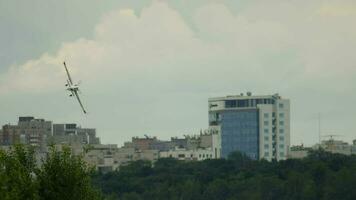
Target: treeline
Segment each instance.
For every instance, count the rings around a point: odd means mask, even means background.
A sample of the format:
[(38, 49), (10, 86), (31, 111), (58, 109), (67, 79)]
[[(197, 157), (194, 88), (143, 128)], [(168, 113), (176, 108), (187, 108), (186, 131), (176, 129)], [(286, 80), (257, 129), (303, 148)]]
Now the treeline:
[(356, 199), (356, 156), (348, 156), (337, 154), (332, 154), (322, 151), (312, 151), (306, 159), (268, 162), (263, 160), (256, 161), (236, 152), (230, 155), (228, 159), (207, 160), (199, 162), (187, 162), (170, 159), (161, 159), (154, 163), (154, 167), (149, 161), (137, 161), (121, 167), (118, 171), (102, 174), (96, 172), (84, 162), (81, 156), (73, 156), (68, 148), (58, 152), (53, 148), (43, 160), (41, 165), (37, 165), (33, 149), (15, 145), (11, 151), (0, 151), (0, 199), (11, 200), (33, 199), (38, 200), (52, 199), (77, 200), (115, 199), (126, 200), (148, 200), (152, 199), (163, 200), (175, 199), (184, 200), (192, 199), (196, 200), (253, 199), (284, 199), (288, 200), (303, 199)]
[(43, 158), (40, 164), (36, 161), (34, 148), (19, 145), (11, 147), (13, 148), (9, 151), (0, 150), (0, 199), (3, 200), (90, 200), (103, 199), (101, 192), (92, 185), (91, 176), (93, 172), (93, 168), (89, 167), (83, 160), (81, 156), (73, 156), (67, 147), (62, 151), (58, 151), (54, 148)]
[(312, 151), (307, 158), (298, 160), (291, 159), (278, 162), (257, 161), (251, 160), (247, 157), (238, 153), (231, 154), (228, 159), (207, 160), (199, 162), (187, 162), (170, 159), (159, 159), (152, 168), (151, 162), (143, 161), (138, 161), (122, 167), (117, 171), (104, 174), (95, 174), (93, 178), (94, 184), (101, 189), (107, 198), (127, 200), (148, 200), (152, 199), (159, 200), (165, 200), (169, 199), (178, 200), (222, 200), (227, 199), (232, 200), (239, 199), (243, 200), (256, 199), (270, 200), (283, 199), (289, 200), (328, 199), (332, 200), (343, 199), (356, 199), (356, 156), (348, 156), (328, 153), (323, 151)]

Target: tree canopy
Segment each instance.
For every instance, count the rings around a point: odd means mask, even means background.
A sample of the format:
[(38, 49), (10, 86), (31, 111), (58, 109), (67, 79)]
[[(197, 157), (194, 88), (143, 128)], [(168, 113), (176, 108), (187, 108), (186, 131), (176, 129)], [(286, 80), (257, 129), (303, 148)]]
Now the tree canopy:
[(356, 191), (354, 187), (356, 183), (356, 156), (348, 156), (328, 153), (323, 151), (312, 151), (306, 159), (290, 159), (283, 161), (276, 161), (268, 162), (264, 160), (252, 160), (242, 154), (235, 152), (226, 159), (207, 160), (199, 162), (188, 162), (180, 161), (169, 158), (159, 160), (152, 165), (147, 161), (138, 161), (122, 167), (117, 171), (104, 174), (98, 173), (94, 175), (94, 183), (107, 195), (114, 199), (130, 200), (141, 199), (147, 200), (152, 199), (202, 200), (241, 199), (245, 200), (254, 199), (286, 199), (290, 200), (319, 199), (356, 199)]
[(58, 151), (52, 148), (42, 161), (42, 165), (37, 165), (34, 153), (34, 149), (22, 146), (15, 146), (9, 151), (0, 151), (0, 198), (6, 200), (13, 200), (32, 199), (36, 200), (55, 199), (87, 199), (91, 200), (102, 199), (137, 200), (163, 199), (182, 200), (218, 200), (225, 199), (229, 200), (280, 199), (296, 200), (339, 199), (351, 200), (356, 199), (356, 191), (354, 187), (356, 183), (356, 155), (350, 156), (328, 153), (320, 150), (310, 152), (309, 156), (303, 159), (291, 159), (280, 161), (251, 160), (246, 156), (237, 152), (232, 153), (227, 159), (217, 159), (193, 162), (180, 161), (170, 158), (160, 159), (154, 163), (142, 160), (133, 162), (125, 166), (121, 166), (119, 170), (103, 174), (95, 171), (84, 162), (81, 156), (75, 156), (71, 154), (69, 149)]
[(49, 199), (54, 200), (58, 199), (65, 200), (70, 200), (74, 199), (79, 200), (90, 199), (88, 200), (102, 199), (101, 193), (93, 187), (91, 180), (92, 168), (85, 164), (81, 157), (82, 156), (73, 156), (68, 148), (64, 148), (63, 151), (57, 151), (53, 146), (48, 154), (42, 161), (41, 165), (37, 165), (35, 157), (35, 152), (33, 148), (20, 145), (16, 145), (9, 151), (0, 151), (0, 198), (6, 200), (22, 200), (26, 199), (33, 200), (47, 200)]

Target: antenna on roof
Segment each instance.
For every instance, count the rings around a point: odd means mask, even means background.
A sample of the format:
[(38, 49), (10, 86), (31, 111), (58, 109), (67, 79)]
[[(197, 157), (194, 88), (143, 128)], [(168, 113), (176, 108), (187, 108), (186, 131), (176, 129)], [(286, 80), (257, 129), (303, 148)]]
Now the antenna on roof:
[(318, 128), (319, 140), (319, 144), (321, 144), (321, 115), (322, 114), (318, 113)]

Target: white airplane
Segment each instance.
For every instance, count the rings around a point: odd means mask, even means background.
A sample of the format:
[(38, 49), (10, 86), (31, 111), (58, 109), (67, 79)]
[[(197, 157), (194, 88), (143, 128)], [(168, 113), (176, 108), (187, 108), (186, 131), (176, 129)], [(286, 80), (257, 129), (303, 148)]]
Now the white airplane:
[(77, 99), (85, 115), (87, 113), (79, 97), (79, 96), (78, 92), (80, 91), (79, 88), (79, 83), (77, 84), (73, 84), (73, 82), (71, 78), (70, 74), (68, 70), (65, 62), (63, 62), (66, 72), (68, 77), (67, 84), (64, 85), (68, 88), (66, 89), (71, 92), (70, 97), (76, 96)]

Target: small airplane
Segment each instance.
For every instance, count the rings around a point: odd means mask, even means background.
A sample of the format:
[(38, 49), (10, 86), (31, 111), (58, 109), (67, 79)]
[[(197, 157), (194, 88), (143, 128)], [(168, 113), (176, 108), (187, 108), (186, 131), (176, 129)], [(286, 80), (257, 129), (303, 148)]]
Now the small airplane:
[(77, 99), (85, 115), (87, 113), (79, 97), (78, 91), (79, 92), (80, 92), (79, 87), (79, 83), (77, 84), (73, 84), (73, 83), (72, 79), (68, 70), (65, 62), (63, 62), (68, 78), (67, 80), (67, 84), (64, 85), (68, 88), (66, 89), (71, 92), (70, 97), (76, 96)]

